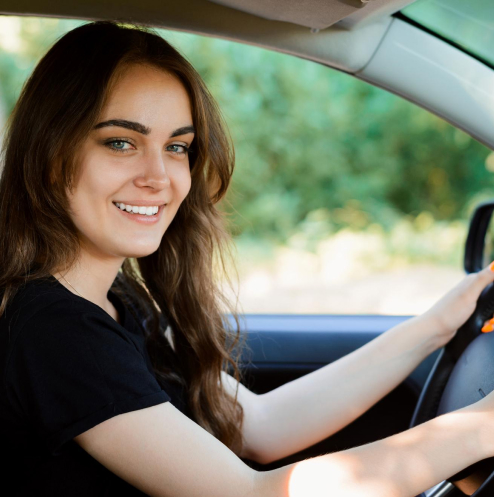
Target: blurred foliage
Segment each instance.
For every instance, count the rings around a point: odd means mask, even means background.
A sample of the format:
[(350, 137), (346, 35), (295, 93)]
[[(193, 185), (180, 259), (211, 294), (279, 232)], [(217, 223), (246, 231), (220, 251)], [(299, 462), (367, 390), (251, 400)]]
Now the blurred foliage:
[(81, 21), (43, 18), (0, 16), (0, 93), (2, 97), (2, 107), (6, 115), (10, 114), (24, 82), (30, 75), (35, 65), (53, 43), (66, 32), (81, 24)]
[[(426, 111), (400, 98), (343, 73), (297, 58), (235, 43), (181, 33), (160, 30), (161, 34), (184, 54), (199, 71), (219, 103), (235, 142), (237, 162), (233, 183), (223, 207), (229, 214), (234, 234), (244, 240), (261, 239), (281, 244), (303, 239), (306, 246), (342, 229), (365, 230), (375, 226), (387, 233), (402, 226), (404, 217), (419, 233), (425, 218), (428, 225), (466, 220), (477, 202), (491, 197), (494, 190), (493, 160), (489, 150), (466, 134)], [(7, 49), (8, 39), (0, 37), (0, 89), (6, 114), (12, 109), (23, 81), (53, 41), (81, 22), (55, 19), (16, 18), (19, 42), (16, 49)]]
[(436, 220), (466, 219), (479, 199), (490, 196), (494, 186), (494, 176), (485, 166), (489, 150), (466, 134), (426, 111), (406, 101), (347, 75), (307, 61), (259, 49), (217, 40), (175, 34), (166, 36), (184, 51), (203, 76), (220, 103), (235, 140), (238, 165), (229, 198), (237, 231), (285, 241), (315, 217), (324, 217), (327, 233), (346, 227), (362, 229), (376, 222), (388, 231), (405, 215), (415, 217), (426, 211)]

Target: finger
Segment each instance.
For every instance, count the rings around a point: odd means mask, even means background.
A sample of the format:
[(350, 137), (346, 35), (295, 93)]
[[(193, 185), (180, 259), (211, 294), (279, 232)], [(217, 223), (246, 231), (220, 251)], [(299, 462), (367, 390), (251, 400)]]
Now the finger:
[(486, 333), (494, 331), (494, 317), (493, 319), (486, 321), (481, 329), (482, 332)]
[(485, 321), (483, 326), (481, 330), (483, 332), (489, 332), (494, 331), (494, 314), (493, 317)]
[[(488, 265), (488, 266), (478, 273), (478, 278), (475, 284), (479, 293), (490, 283), (494, 281), (494, 262)], [(489, 320), (485, 322), (481, 330), (482, 332), (486, 333), (494, 331), (494, 317)]]
[(494, 262), (493, 262), (477, 273), (477, 279), (476, 277), (473, 283), (473, 286), (479, 295), (486, 286), (490, 283), (494, 282)]

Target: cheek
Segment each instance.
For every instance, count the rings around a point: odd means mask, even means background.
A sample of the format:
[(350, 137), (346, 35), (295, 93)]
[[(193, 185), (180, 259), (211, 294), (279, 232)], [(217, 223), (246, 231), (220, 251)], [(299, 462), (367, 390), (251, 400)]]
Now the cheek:
[(92, 206), (102, 205), (101, 202), (107, 200), (125, 181), (124, 170), (106, 165), (101, 161), (94, 160), (84, 166), (81, 172), (79, 180), (74, 191), (74, 199), (77, 203), (86, 202), (92, 202)]
[(190, 172), (187, 177), (187, 179), (186, 183), (184, 187), (184, 198), (187, 196), (191, 188), (191, 179)]
[(185, 198), (189, 192), (191, 187), (191, 177), (189, 168), (185, 168), (176, 175), (175, 180), (176, 190), (177, 196), (180, 200), (181, 203)]
[(108, 212), (111, 207), (111, 200), (116, 190), (123, 180), (120, 173), (113, 168), (105, 167), (100, 161), (89, 164), (85, 163), (71, 196), (69, 192), (69, 200), (71, 208), (71, 216), (75, 224), (79, 230), (88, 234), (108, 218)]

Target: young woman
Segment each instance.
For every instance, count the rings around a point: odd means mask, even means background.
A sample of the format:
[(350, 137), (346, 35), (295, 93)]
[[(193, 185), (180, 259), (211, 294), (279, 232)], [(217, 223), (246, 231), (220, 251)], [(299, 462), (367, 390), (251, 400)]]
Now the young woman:
[[(226, 192), (233, 169), (233, 153), (214, 101), (190, 64), (154, 32), (107, 21), (83, 25), (62, 37), (42, 59), (27, 82), (9, 122), (4, 145), (4, 167), (0, 183), (0, 285), (3, 297), (0, 308), (0, 436), (7, 461), (1, 483), (11, 496), (122, 496), (225, 497), (413, 496), (475, 462), (494, 455), (494, 398), (492, 394), (472, 405), (386, 439), (267, 472), (256, 472), (241, 459), (266, 463), (290, 455), (329, 436), (355, 419), (400, 383), (430, 353), (446, 344), (471, 314), (481, 290), (494, 279), (491, 269), (469, 276), (425, 314), (393, 328), (369, 344), (338, 361), (264, 395), (256, 395), (239, 383), (238, 367), (231, 353), (239, 338), (222, 318), (226, 302), (214, 282), (227, 238), (215, 205)], [(229, 364), (235, 375), (226, 373)]]

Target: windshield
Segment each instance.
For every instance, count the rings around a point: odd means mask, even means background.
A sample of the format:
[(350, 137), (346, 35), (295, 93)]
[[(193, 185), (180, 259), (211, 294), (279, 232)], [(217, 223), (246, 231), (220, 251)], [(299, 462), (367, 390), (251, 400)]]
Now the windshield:
[(425, 27), (449, 41), (454, 43), (466, 51), (494, 67), (494, 52), (492, 48), (494, 44), (494, 0), (419, 0), (401, 11), (403, 15)]

